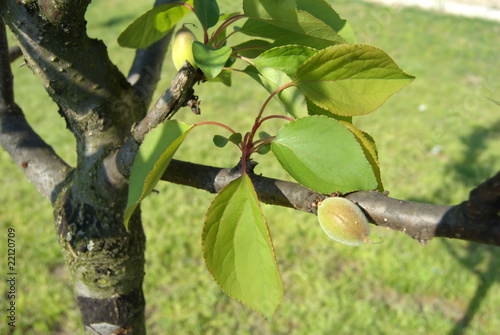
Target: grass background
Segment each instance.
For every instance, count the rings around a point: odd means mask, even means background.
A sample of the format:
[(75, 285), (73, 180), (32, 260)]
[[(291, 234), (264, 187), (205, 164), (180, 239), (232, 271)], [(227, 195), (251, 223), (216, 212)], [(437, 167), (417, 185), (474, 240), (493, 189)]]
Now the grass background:
[[(205, 192), (164, 183), (158, 186), (159, 195), (150, 196), (143, 204), (144, 222), (147, 238), (145, 289), (149, 334), (495, 334), (500, 328), (499, 266), (500, 254), (499, 248), (452, 240), (432, 240), (425, 248), (406, 236), (376, 227), (372, 228), (372, 239), (383, 237), (384, 243), (353, 248), (332, 242), (322, 232), (314, 216), (287, 209), (264, 206), (285, 286), (285, 298), (272, 323), (267, 323), (252, 311), (227, 297), (213, 281), (205, 268), (201, 254), (200, 237), (204, 213), (213, 196)], [(491, 22), (441, 15), (409, 8), (401, 9), (382, 7), (356, 1), (335, 1), (334, 8), (353, 25), (360, 41), (383, 49), (407, 72), (418, 78), (374, 113), (357, 119), (357, 125), (377, 140), (384, 182), (392, 197), (441, 204), (454, 204), (466, 199), (471, 188), (500, 169), (500, 108), (484, 97), (500, 98), (499, 36), (500, 24)], [(24, 178), (5, 152), (0, 151), (0, 228), (6, 237), (8, 226), (16, 229), (17, 295), (17, 326), (14, 334), (82, 334), (78, 310), (73, 298), (67, 270), (56, 241), (50, 206)], [(209, 83), (196, 88), (202, 102), (202, 114), (199, 118), (184, 110), (177, 116), (187, 122), (206, 120), (224, 121), (238, 131), (246, 131), (267, 95), (264, 90), (242, 75), (234, 74), (232, 89)], [(56, 108), (28, 68), (18, 61), (13, 64), (17, 100), (32, 125), (68, 163), (75, 164), (74, 142)], [(152, 1), (141, 2), (110, 0), (92, 2), (87, 15), (89, 34), (104, 40), (113, 61), (126, 73), (134, 52), (117, 46), (116, 37), (134, 19), (151, 6)], [(177, 158), (213, 165), (232, 166), (238, 161), (238, 153), (234, 148), (216, 149), (209, 141), (218, 130), (207, 128), (194, 132), (180, 150)], [(270, 176), (288, 178), (278, 167), (271, 154), (259, 159), (258, 171)], [(165, 88), (174, 73), (168, 58), (160, 85)], [(5, 280), (6, 259), (0, 258), (0, 269)], [(238, 10), (238, 4), (220, 0), (231, 10)], [(9, 332), (2, 316), (0, 334)], [(267, 126), (270, 133), (278, 129), (280, 122)], [(0, 291), (7, 291), (6, 281), (1, 280)]]

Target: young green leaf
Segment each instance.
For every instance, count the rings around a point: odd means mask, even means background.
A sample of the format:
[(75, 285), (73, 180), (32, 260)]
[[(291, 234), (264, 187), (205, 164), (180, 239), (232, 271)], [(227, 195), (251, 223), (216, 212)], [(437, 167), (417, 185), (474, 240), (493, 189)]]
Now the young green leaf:
[(234, 133), (228, 138), (220, 135), (216, 135), (213, 137), (213, 141), (216, 146), (220, 148), (222, 148), (226, 146), (228, 142), (230, 142), (236, 145), (238, 145), (242, 143), (242, 137), (241, 133)]
[(309, 47), (298, 45), (287, 45), (285, 46), (277, 47), (266, 51), (252, 61), (257, 67), (272, 67), (280, 70), (287, 74), (290, 77), (294, 77), (298, 67), (303, 64), (306, 60), (317, 52), (317, 50)]
[(258, 149), (256, 151), (258, 154), (263, 155), (267, 154), (271, 149), (271, 143), (267, 143), (258, 147)]
[(206, 76), (210, 79), (217, 77), (226, 63), (230, 56), (232, 51), (230, 47), (225, 46), (218, 49), (213, 49), (208, 47), (202, 43), (195, 41), (193, 44), (193, 55), (196, 63)]
[(243, 138), (241, 133), (234, 133), (227, 139), (231, 142), (236, 145), (240, 145), (242, 142)]
[[(291, 82), (291, 78), (283, 72), (277, 69), (269, 67), (259, 67), (257, 70), (254, 66), (249, 66), (243, 71), (249, 75), (265, 88), (270, 93), (272, 93), (281, 87)], [(289, 114), (290, 114), (295, 118), (299, 118), (307, 115), (306, 102), (303, 94), (295, 87), (291, 86), (281, 91), (275, 96)]]
[[(179, 3), (175, 3), (173, 4), (165, 4), (155, 7), (141, 16), (125, 29), (118, 38), (118, 42), (119, 46), (140, 49), (145, 48), (164, 37), (175, 25), (180, 20), (188, 13), (190, 12), (188, 8)], [(192, 0), (185, 2), (192, 4)]]
[[(261, 155), (264, 155), (268, 153), (271, 149), (271, 142), (263, 144), (262, 144), (258, 146), (258, 148), (256, 152)], [(266, 139), (270, 140), (272, 137), (269, 133), (262, 131), (258, 133), (259, 139)]]
[(279, 130), (271, 146), (273, 152), (285, 170), (301, 184), (322, 193), (329, 194), (336, 192), (345, 193), (360, 190), (375, 190), (378, 184), (372, 168), (355, 136), (341, 124), (337, 120), (323, 116), (312, 116), (302, 118), (289, 123)]
[(297, 10), (303, 10), (307, 12), (326, 23), (326, 24), (332, 28), (349, 43), (357, 43), (357, 39), (355, 35), (354, 31), (347, 21), (343, 19), (341, 19), (337, 12), (332, 8), (330, 4), (323, 0), (297, 0)]
[(239, 178), (233, 181), (221, 190), (211, 204), (206, 215), (202, 235), (202, 248), (205, 261), (208, 270), (221, 288), (229, 295), (255, 310), (267, 320), (271, 320), (284, 295), (283, 283), (279, 271), (268, 227), (252, 183), (248, 175), (244, 174)]
[(213, 26), (218, 23), (219, 17), (219, 8), (216, 0), (194, 0), (194, 10), (198, 18), (205, 29), (207, 29)]
[(226, 146), (229, 140), (225, 137), (220, 135), (214, 135), (213, 140), (213, 142), (217, 147), (222, 148)]
[(135, 209), (139, 204), (153, 189), (158, 182), (168, 166), (173, 156), (193, 126), (178, 121), (172, 120), (161, 124), (149, 133), (140, 147), (134, 162), (130, 176), (128, 200), (124, 216), (124, 223), (128, 230), (128, 222)]
[(335, 114), (348, 116), (368, 114), (380, 106), (392, 95), (411, 82), (415, 78), (403, 72), (386, 53), (379, 49), (370, 46), (358, 44), (335, 45), (319, 51), (298, 68), (294, 81), (307, 98), (319, 106)]

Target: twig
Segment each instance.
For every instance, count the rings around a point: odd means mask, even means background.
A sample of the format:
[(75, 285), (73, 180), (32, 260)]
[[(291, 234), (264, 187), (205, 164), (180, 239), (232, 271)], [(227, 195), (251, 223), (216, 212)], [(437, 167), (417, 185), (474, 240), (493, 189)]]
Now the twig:
[(198, 73), (187, 61), (179, 71), (168, 88), (155, 104), (145, 117), (136, 125), (132, 131), (133, 136), (138, 143), (142, 143), (147, 133), (173, 115), (191, 98), (193, 93), (192, 88), (198, 77)]

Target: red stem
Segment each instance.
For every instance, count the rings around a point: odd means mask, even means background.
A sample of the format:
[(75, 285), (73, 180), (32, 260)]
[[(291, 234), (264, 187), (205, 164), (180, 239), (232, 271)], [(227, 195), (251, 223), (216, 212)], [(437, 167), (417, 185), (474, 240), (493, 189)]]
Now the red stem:
[(182, 5), (188, 8), (194, 13), (195, 13), (195, 11), (193, 7), (193, 6), (190, 5), (184, 2), (176, 2), (178, 3), (174, 3), (172, 4), (177, 4)]
[(295, 120), (294, 119), (290, 117), (281, 115), (270, 115), (272, 116), (268, 116), (259, 121), (256, 128), (254, 129), (256, 130), (260, 127), (263, 122), (270, 119), (282, 119), (290, 121), (290, 122)]
[(221, 127), (227, 130), (233, 134), (235, 133), (235, 131), (229, 127), (221, 123), (213, 121), (203, 121), (201, 122), (196, 123), (192, 126), (197, 127), (195, 126), (208, 125), (213, 125)]
[(251, 134), (247, 132), (244, 137), (243, 141), (242, 150), (242, 173), (246, 173), (246, 164), (247, 154), (249, 151), (249, 138), (254, 137), (249, 135), (251, 135)]
[(255, 120), (255, 123), (252, 129), (252, 138), (261, 123), (260, 120), (262, 116), (263, 112), (265, 108), (272, 98), (275, 95), (281, 91), (291, 86), (293, 86), (294, 82), (290, 82), (280, 87), (272, 93), (271, 94), (266, 100), (263, 105), (258, 115)]
[(241, 14), (239, 14), (226, 19), (226, 21), (222, 23), (212, 36), (212, 41), (216, 41), (215, 40), (219, 34), (231, 24), (239, 20), (240, 19), (245, 18), (245, 15)]

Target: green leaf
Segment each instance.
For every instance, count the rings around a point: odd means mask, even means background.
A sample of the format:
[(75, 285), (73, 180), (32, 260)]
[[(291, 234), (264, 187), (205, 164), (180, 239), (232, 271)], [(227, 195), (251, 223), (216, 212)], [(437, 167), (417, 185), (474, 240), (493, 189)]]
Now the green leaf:
[(229, 58), (231, 54), (232, 50), (230, 47), (224, 46), (218, 49), (212, 49), (208, 47), (201, 42), (195, 41), (192, 46), (193, 50), (193, 55), (196, 63), (199, 67), (209, 79), (213, 79), (219, 74)]
[(359, 190), (373, 190), (377, 188), (378, 184), (372, 168), (355, 136), (335, 119), (322, 116), (312, 116), (299, 119), (289, 123), (279, 130), (271, 146), (273, 152), (286, 171), (301, 184), (322, 193), (329, 194), (336, 192), (346, 193)]
[[(243, 71), (249, 75), (265, 88), (270, 93), (272, 93), (282, 86), (290, 83), (291, 81), (290, 77), (283, 72), (277, 69), (268, 67), (259, 67), (257, 70), (254, 66), (249, 66)], [(287, 112), (295, 118), (299, 118), (307, 115), (307, 112), (304, 95), (295, 87), (291, 86), (281, 91), (277, 95), (273, 96), (280, 102)]]
[(207, 81), (212, 82), (221, 82), (225, 85), (229, 87), (232, 85), (232, 78), (231, 80), (232, 71), (228, 70), (222, 70), (217, 77), (216, 77), (212, 79), (208, 79)]
[(251, 18), (246, 21), (240, 31), (250, 36), (256, 36), (262, 38), (269, 38), (275, 41), (274, 46), (292, 44), (308, 46), (318, 49), (322, 49), (332, 45), (346, 43), (346, 42), (336, 31), (319, 19), (305, 11), (297, 10), (297, 20), (288, 21), (273, 19), (257, 19)]
[(271, 149), (271, 143), (267, 143), (258, 147), (258, 148), (256, 152), (261, 155), (264, 155), (268, 153)]
[(344, 126), (351, 131), (362, 148), (365, 156), (368, 161), (372, 167), (375, 176), (378, 184), (377, 189), (382, 193), (384, 189), (381, 177), (381, 173), (374, 141), (372, 137), (355, 127), (351, 122), (339, 121)]
[[(173, 4), (164, 4), (153, 8), (141, 16), (125, 29), (118, 38), (118, 42), (119, 46), (140, 49), (145, 48), (164, 37), (175, 25), (178, 21), (191, 11), (186, 7), (178, 3)], [(192, 3), (192, 0), (185, 2)]]
[(290, 77), (294, 76), (298, 67), (310, 57), (315, 54), (317, 50), (309, 47), (298, 45), (288, 45), (284, 46), (273, 48), (263, 53), (252, 62), (259, 67), (272, 67), (280, 70), (286, 73)]
[(240, 133), (234, 133), (227, 139), (231, 142), (237, 145), (241, 144), (243, 139), (242, 134)]
[(258, 135), (260, 140), (261, 139), (272, 137), (270, 134), (264, 131), (260, 131)]
[(194, 10), (199, 20), (203, 26), (207, 29), (213, 26), (218, 23), (220, 13), (219, 12), (219, 8), (216, 0), (194, 0)]
[(348, 116), (368, 114), (380, 106), (392, 95), (411, 82), (415, 78), (403, 72), (386, 53), (379, 49), (370, 46), (358, 44), (345, 44), (332, 46), (318, 52), (307, 60), (303, 65), (298, 68), (294, 81), (307, 98), (319, 106), (335, 114)]
[(243, 8), (245, 16), (252, 17), (268, 19), (276, 19), (288, 21), (297, 21), (296, 14), (296, 0), (243, 0)]
[(208, 270), (218, 284), (227, 294), (253, 309), (270, 322), (284, 295), (283, 283), (280, 275), (269, 230), (252, 183), (248, 175), (244, 174), (223, 188), (212, 202), (206, 214), (202, 235), (202, 248), (205, 261)]
[(228, 142), (228, 138), (225, 137), (220, 135), (214, 135), (213, 139), (213, 143), (218, 147), (221, 148), (225, 147)]
[(330, 4), (323, 0), (297, 0), (297, 9), (306, 11), (324, 22), (333, 29), (349, 43), (357, 43), (357, 39), (353, 30), (346, 20), (340, 18), (337, 12), (332, 8)]
[(290, 31), (286, 29), (278, 27), (270, 23), (266, 20), (262, 20), (249, 18), (244, 24), (238, 31), (250, 36), (253, 36), (261, 38), (266, 38), (270, 39), (275, 40), (290, 33)]
[(307, 108), (309, 116), (310, 115), (323, 115), (334, 118), (338, 120), (345, 121), (351, 123), (352, 123), (353, 117), (351, 116), (343, 116), (334, 114), (329, 111), (318, 106), (314, 104), (311, 100), (306, 98)]
[(240, 145), (242, 142), (242, 138), (243, 140), (241, 133), (233, 133), (229, 138), (219, 135), (215, 135), (213, 139), (214, 144), (218, 147), (222, 148), (226, 146), (228, 142), (230, 142), (236, 145)]
[[(258, 145), (257, 153), (261, 155), (264, 155), (268, 153), (271, 149), (271, 142), (267, 143)], [(259, 135), (259, 139), (266, 139), (270, 140), (272, 137), (269, 133), (262, 131), (257, 135)]]
[(129, 182), (129, 189), (128, 200), (124, 216), (124, 223), (128, 230), (128, 222), (135, 209), (144, 198), (150, 193), (161, 178), (176, 151), (193, 126), (178, 121), (172, 120), (164, 122), (147, 134), (146, 138), (141, 145), (133, 165)]
[(258, 39), (254, 39), (244, 42), (233, 47), (233, 52), (241, 56), (249, 58), (254, 58), (258, 56), (263, 52), (267, 50), (271, 47), (271, 43), (269, 41)]

